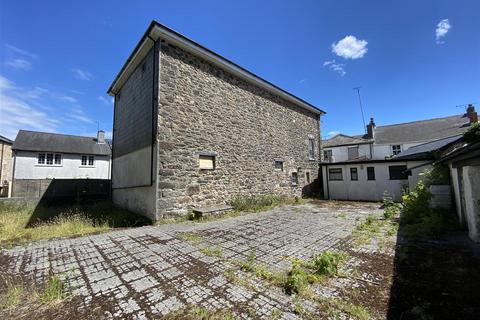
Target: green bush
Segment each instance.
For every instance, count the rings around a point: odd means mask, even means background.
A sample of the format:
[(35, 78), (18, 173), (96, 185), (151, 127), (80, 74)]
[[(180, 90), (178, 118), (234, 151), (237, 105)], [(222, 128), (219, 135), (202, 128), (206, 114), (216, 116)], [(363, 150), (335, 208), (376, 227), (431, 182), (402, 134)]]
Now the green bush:
[(284, 286), (285, 292), (290, 295), (291, 294), (297, 294), (301, 292), (305, 288), (306, 288), (309, 282), (309, 273), (302, 267), (300, 263), (294, 262), (289, 272), (288, 272)]
[(469, 129), (465, 132), (464, 137), (465, 141), (470, 142), (479, 142), (480, 140), (480, 123), (478, 122), (476, 122), (471, 125)]
[(282, 204), (293, 204), (299, 201), (297, 199), (285, 196), (271, 195), (264, 195), (260, 196), (240, 196), (233, 199), (230, 204), (235, 211), (252, 212), (256, 212), (269, 209)]
[(321, 275), (337, 275), (339, 266), (341, 262), (345, 259), (344, 255), (338, 252), (326, 251), (321, 254), (313, 258), (313, 265), (316, 274)]

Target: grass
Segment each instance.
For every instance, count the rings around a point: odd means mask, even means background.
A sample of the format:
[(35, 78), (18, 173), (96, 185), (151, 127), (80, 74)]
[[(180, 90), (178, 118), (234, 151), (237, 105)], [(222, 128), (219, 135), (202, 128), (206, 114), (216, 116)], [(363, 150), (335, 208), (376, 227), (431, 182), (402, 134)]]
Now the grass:
[(192, 308), (187, 308), (182, 310), (178, 310), (165, 315), (162, 319), (171, 320), (175, 319), (196, 320), (232, 320), (237, 319), (231, 311), (226, 309), (216, 310), (210, 310), (205, 308), (199, 307), (194, 307)]
[(147, 219), (119, 208), (106, 201), (100, 202), (89, 202), (79, 205), (46, 206), (40, 205), (12, 204), (0, 203), (0, 245), (10, 245), (19, 244), (31, 241), (61, 237), (77, 236), (104, 231), (114, 228), (141, 225), (149, 223)]
[(256, 212), (268, 210), (280, 205), (305, 204), (308, 200), (296, 197), (292, 197), (281, 195), (264, 195), (262, 196), (241, 196), (237, 197), (231, 201), (230, 205), (233, 207), (234, 211), (241, 212)]
[(192, 232), (181, 232), (177, 234), (179, 238), (187, 242), (194, 244), (198, 244), (203, 241), (203, 239), (199, 234)]
[(33, 305), (37, 303), (43, 305), (50, 305), (59, 303), (65, 300), (68, 296), (66, 284), (59, 276), (50, 276), (43, 287), (28, 287), (22, 282), (18, 281), (14, 282), (3, 279), (2, 285), (5, 288), (0, 296), (0, 310), (11, 310), (20, 305), (28, 303)]
[(222, 257), (222, 251), (220, 247), (216, 246), (206, 246), (208, 247), (201, 248), (200, 251), (204, 254), (208, 256), (215, 257)]

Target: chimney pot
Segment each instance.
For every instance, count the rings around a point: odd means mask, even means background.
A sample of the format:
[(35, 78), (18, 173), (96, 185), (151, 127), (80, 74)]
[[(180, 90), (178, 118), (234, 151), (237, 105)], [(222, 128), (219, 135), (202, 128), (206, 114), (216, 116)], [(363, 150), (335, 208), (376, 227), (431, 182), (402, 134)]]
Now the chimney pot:
[(100, 144), (104, 144), (105, 142), (105, 131), (101, 130), (100, 129), (97, 133), (97, 143)]
[(466, 116), (470, 119), (469, 120), (470, 124), (478, 122), (478, 115), (476, 111), (475, 112), (475, 107), (471, 104), (469, 104), (467, 108)]

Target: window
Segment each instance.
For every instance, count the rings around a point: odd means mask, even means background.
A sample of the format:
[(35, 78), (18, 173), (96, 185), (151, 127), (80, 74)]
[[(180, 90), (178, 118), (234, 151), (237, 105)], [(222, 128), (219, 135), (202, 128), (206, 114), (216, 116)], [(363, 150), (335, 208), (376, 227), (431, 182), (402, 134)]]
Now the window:
[(40, 153), (38, 154), (37, 163), (40, 164), (45, 164), (45, 160), (46, 156), (45, 153)]
[(58, 166), (62, 164), (62, 156), (61, 154), (51, 153), (39, 153), (37, 157), (37, 164), (43, 165), (54, 166)]
[(275, 160), (274, 166), (276, 170), (284, 171), (283, 170), (283, 161), (279, 160)]
[(333, 168), (329, 169), (329, 180), (334, 181), (341, 181), (343, 180), (342, 169), (340, 168)]
[(199, 155), (199, 168), (202, 170), (214, 170), (215, 168), (215, 156), (211, 155)]
[(310, 176), (310, 172), (307, 171), (305, 174), (305, 178), (308, 185), (309, 184), (311, 183)]
[(323, 153), (324, 157), (324, 161), (328, 161), (328, 162), (332, 161), (332, 150), (324, 150)]
[(389, 166), (389, 172), (390, 180), (408, 180), (407, 167), (406, 165), (396, 165), (394, 166)]
[(353, 181), (357, 181), (358, 179), (358, 169), (356, 168), (350, 168), (350, 173), (352, 182)]
[(392, 145), (391, 147), (392, 151), (392, 155), (398, 155), (401, 151), (401, 145)]
[(62, 161), (62, 155), (60, 154), (55, 154), (54, 157), (54, 161), (55, 165), (61, 165)]
[(292, 185), (298, 185), (298, 176), (297, 172), (292, 172), (291, 177), (291, 181)]
[(308, 155), (310, 160), (315, 160), (315, 139), (313, 138), (309, 138), (308, 141)]
[(367, 167), (367, 180), (375, 180), (375, 168), (373, 167)]
[(359, 154), (358, 146), (354, 146), (356, 147), (349, 147), (348, 150), (348, 160), (352, 160), (358, 158)]
[(82, 155), (81, 158), (81, 166), (92, 167), (94, 166), (94, 159), (95, 159), (93, 155)]

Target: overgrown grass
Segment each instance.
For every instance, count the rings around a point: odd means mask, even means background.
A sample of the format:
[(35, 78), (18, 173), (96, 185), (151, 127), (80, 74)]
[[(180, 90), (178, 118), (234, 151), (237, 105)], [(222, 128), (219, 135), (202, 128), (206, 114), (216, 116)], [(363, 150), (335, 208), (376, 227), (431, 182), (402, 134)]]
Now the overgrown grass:
[(222, 250), (220, 247), (216, 246), (206, 246), (208, 247), (201, 248), (200, 251), (204, 254), (208, 256), (215, 257), (222, 257)]
[(2, 279), (2, 285), (4, 289), (0, 295), (0, 310), (14, 309), (17, 305), (28, 303), (33, 305), (38, 304), (49, 305), (58, 303), (64, 301), (68, 296), (66, 282), (58, 276), (50, 276), (44, 286), (28, 286), (24, 283), (20, 281), (13, 281)]
[(79, 205), (45, 206), (39, 205), (15, 204), (0, 203), (0, 245), (10, 245), (24, 243), (30, 241), (60, 237), (76, 236), (105, 231), (112, 228), (142, 225), (149, 223), (147, 219), (117, 207), (109, 202), (92, 202)]
[(243, 212), (257, 212), (267, 210), (273, 208), (277, 206), (282, 205), (302, 204), (307, 202), (307, 200), (302, 198), (285, 196), (271, 195), (264, 195), (262, 196), (241, 196), (237, 197), (231, 201), (230, 205), (233, 207), (234, 211)]
[(161, 319), (170, 320), (176, 319), (193, 320), (232, 320), (237, 319), (233, 313), (229, 310), (225, 309), (217, 310), (211, 310), (201, 307), (194, 307), (192, 308), (188, 308), (181, 310), (177, 310), (166, 315)]

